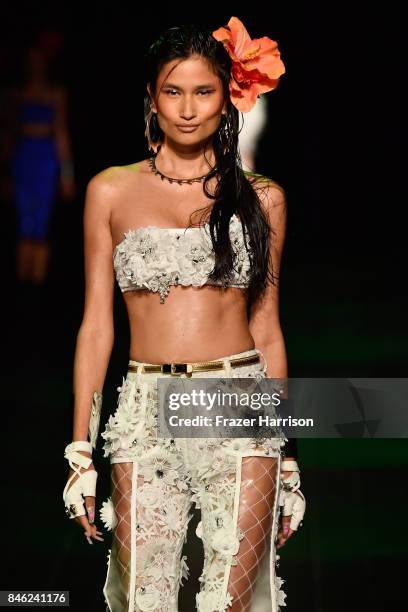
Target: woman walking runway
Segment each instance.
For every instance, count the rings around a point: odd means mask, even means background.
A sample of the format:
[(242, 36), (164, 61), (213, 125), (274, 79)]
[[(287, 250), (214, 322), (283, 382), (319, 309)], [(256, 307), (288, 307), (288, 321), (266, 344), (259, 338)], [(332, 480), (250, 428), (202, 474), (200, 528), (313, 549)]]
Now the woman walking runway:
[(111, 460), (112, 498), (103, 504), (102, 518), (113, 534), (104, 593), (110, 612), (177, 612), (180, 585), (188, 578), (188, 560), (182, 553), (193, 503), (202, 511), (197, 533), (203, 544), (204, 564), (195, 605), (200, 612), (277, 612), (285, 604), (281, 578), (276, 575), (276, 548), (281, 547), (300, 525), (305, 507), (295, 455), (285, 452), (285, 438), (159, 438), (157, 429), (158, 405), (157, 380), (162, 377), (202, 378), (287, 378), (286, 352), (278, 314), (278, 277), (285, 230), (286, 206), (283, 188), (268, 178), (243, 172), (238, 152), (238, 112), (247, 112), (256, 102), (257, 95), (275, 88), (284, 69), (275, 41), (265, 38), (251, 40), (242, 23), (233, 17), (227, 27), (212, 32), (194, 25), (168, 29), (149, 49), (146, 65), (147, 73), (145, 108), (146, 131), (151, 157), (125, 167), (112, 167), (95, 176), (88, 186), (84, 217), (86, 285), (85, 311), (77, 342), (74, 369), (75, 408), (73, 441), (64, 451), (72, 470), (63, 495), (69, 516), (81, 525), (89, 542), (102, 538), (94, 523), (96, 476), (91, 457), (98, 433), (103, 384), (113, 345), (113, 292), (115, 276), (125, 300), (131, 335), (128, 370), (119, 389), (117, 410), (109, 419), (103, 433), (105, 455)]

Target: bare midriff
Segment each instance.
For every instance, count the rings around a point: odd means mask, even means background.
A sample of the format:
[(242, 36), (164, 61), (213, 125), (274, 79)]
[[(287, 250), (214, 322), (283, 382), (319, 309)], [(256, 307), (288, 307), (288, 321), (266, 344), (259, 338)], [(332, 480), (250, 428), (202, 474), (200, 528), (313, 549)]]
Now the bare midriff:
[(207, 286), (201, 287), (172, 286), (163, 304), (160, 303), (159, 294), (146, 290), (130, 291), (123, 294), (128, 313), (131, 337), (130, 346), (130, 359), (143, 362), (160, 364), (161, 363), (206, 361), (252, 349), (255, 345), (252, 337), (249, 331), (246, 306), (247, 302), (246, 290), (232, 287), (226, 288)]

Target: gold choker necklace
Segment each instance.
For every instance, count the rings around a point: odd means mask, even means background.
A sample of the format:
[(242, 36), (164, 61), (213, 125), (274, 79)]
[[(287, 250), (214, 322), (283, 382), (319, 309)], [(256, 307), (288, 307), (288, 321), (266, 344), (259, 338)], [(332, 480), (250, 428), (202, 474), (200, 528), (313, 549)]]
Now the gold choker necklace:
[(187, 179), (180, 179), (169, 177), (164, 174), (159, 170), (158, 170), (156, 166), (155, 159), (156, 155), (151, 156), (148, 161), (148, 162), (151, 169), (154, 174), (160, 176), (162, 180), (166, 179), (171, 183), (177, 183), (181, 185), (184, 184), (191, 184), (195, 182), (200, 182), (202, 181), (216, 170), (216, 167), (205, 175), (199, 177)]

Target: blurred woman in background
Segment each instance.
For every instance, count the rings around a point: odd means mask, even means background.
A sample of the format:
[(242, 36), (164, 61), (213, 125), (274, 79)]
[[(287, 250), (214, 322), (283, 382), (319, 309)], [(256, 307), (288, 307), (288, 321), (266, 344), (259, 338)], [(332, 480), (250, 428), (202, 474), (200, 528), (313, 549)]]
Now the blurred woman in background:
[(6, 96), (6, 118), (3, 139), (3, 160), (6, 155), (11, 163), (11, 184), (17, 219), (16, 277), (19, 282), (30, 282), (36, 285), (42, 285), (47, 277), (50, 254), (49, 235), (50, 218), (58, 196), (59, 186), (64, 199), (70, 199), (74, 196), (75, 188), (70, 142), (67, 124), (66, 92), (63, 86), (54, 84), (49, 77), (49, 71), (60, 45), (60, 39), (58, 33), (46, 32), (39, 36), (27, 51), (23, 80), (19, 85), (10, 90)]

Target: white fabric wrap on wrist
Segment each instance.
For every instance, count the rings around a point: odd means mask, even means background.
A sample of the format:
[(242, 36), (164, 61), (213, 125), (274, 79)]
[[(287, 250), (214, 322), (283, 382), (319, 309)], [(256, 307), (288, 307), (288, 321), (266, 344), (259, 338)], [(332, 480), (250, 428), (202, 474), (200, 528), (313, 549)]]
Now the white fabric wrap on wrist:
[[(92, 446), (90, 442), (84, 441), (76, 441), (67, 445), (64, 452), (64, 457), (67, 459), (70, 466), (74, 472), (68, 480), (63, 492), (63, 498), (66, 508), (66, 512), (69, 518), (86, 515), (84, 503), (84, 497), (89, 496), (96, 497), (96, 492), (97, 471), (91, 470), (84, 472), (80, 472), (80, 467), (87, 469), (92, 464), (92, 457), (87, 457), (81, 454), (77, 451), (84, 451), (92, 453)], [(70, 485), (76, 474), (78, 478), (71, 487)]]
[(64, 456), (68, 461), (71, 468), (75, 470), (75, 464), (87, 469), (92, 462), (92, 458), (85, 456), (76, 451), (84, 451), (88, 452), (92, 455), (92, 447), (89, 442), (81, 441), (76, 441), (78, 442), (73, 442), (67, 445), (64, 452)]
[(300, 471), (297, 462), (293, 460), (283, 460), (281, 464), (281, 472), (290, 471), (293, 473), (288, 478), (282, 478), (282, 487), (280, 497), (280, 505), (283, 506), (283, 516), (291, 516), (290, 529), (297, 530), (298, 527), (303, 519), (306, 507), (306, 503), (304, 495), (300, 490)]
[(297, 463), (295, 460), (286, 460), (286, 459), (281, 462), (281, 471), (295, 471), (299, 472), (300, 471)]

